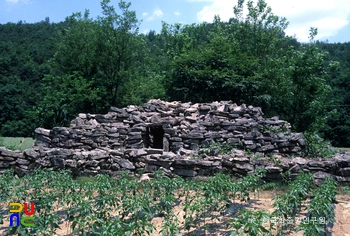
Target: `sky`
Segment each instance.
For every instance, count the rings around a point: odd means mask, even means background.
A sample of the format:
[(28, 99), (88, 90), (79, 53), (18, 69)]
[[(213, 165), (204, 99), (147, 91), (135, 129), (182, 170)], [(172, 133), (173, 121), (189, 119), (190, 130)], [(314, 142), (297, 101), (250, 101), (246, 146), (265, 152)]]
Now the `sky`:
[[(286, 17), (289, 22), (289, 26), (286, 30), (287, 35), (293, 36), (302, 42), (308, 42), (309, 28), (314, 27), (318, 28), (318, 36), (314, 39), (331, 43), (344, 42), (350, 42), (350, 0), (265, 0), (270, 7), (275, 15)], [(219, 15), (222, 21), (226, 21), (233, 16), (233, 6), (237, 4), (237, 0), (125, 0), (131, 2), (131, 10), (135, 10), (138, 19), (142, 21), (140, 25), (140, 33), (146, 33), (152, 30), (159, 32), (163, 21), (170, 24), (178, 23), (187, 24), (206, 22), (212, 22), (215, 15)], [(76, 12), (84, 12), (86, 8), (90, 10), (90, 16), (94, 18), (101, 14), (100, 0), (0, 0), (0, 24), (5, 24), (9, 22), (17, 23), (21, 20), (27, 23), (33, 23), (42, 21), (48, 16), (51, 22), (57, 22), (64, 21), (66, 17)], [(111, 0), (111, 4), (117, 9), (119, 0)]]

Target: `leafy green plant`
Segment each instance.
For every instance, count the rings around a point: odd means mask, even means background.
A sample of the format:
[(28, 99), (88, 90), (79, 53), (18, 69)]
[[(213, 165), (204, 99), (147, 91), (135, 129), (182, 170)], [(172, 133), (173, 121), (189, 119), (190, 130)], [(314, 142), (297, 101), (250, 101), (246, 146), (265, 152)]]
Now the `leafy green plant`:
[(282, 182), (287, 185), (289, 185), (291, 182), (291, 173), (289, 170), (281, 174), (282, 178)]
[(336, 152), (334, 148), (331, 146), (330, 142), (326, 141), (323, 139), (316, 133), (305, 132), (304, 134), (306, 139), (306, 148), (304, 154), (306, 157), (313, 158), (329, 158), (333, 156)]
[(252, 156), (253, 152), (249, 149), (245, 149), (244, 152), (246, 156)]
[(211, 142), (209, 146), (204, 148), (199, 149), (198, 153), (199, 155), (201, 154), (214, 155), (215, 153), (220, 154), (231, 154), (233, 149), (234, 148), (226, 143), (215, 142)]
[[(228, 222), (230, 225), (228, 227), (236, 229), (230, 234), (233, 235), (241, 235), (245, 234), (250, 236), (261, 235), (268, 235), (272, 236), (272, 230), (274, 229), (274, 225), (273, 221), (269, 221), (270, 217), (271, 219), (271, 214), (268, 213), (262, 210), (257, 211), (242, 209), (241, 211), (237, 213), (237, 217), (233, 219), (229, 219)], [(267, 222), (268, 220), (270, 224), (268, 229), (263, 226), (263, 223)]]
[[(266, 175), (266, 169), (259, 169), (236, 182), (230, 175), (218, 174), (210, 177), (205, 181), (187, 181), (181, 178), (172, 179), (165, 176), (161, 172), (157, 172), (154, 179), (150, 181), (140, 182), (123, 172), (117, 179), (112, 179), (107, 175), (98, 175), (94, 178), (74, 180), (70, 171), (54, 171), (50, 169), (34, 170), (31, 175), (27, 175), (20, 179), (14, 178), (13, 171), (6, 171), (0, 178), (0, 187), (9, 192), (0, 194), (2, 208), (8, 208), (8, 201), (31, 201), (35, 202), (37, 222), (35, 228), (21, 227), (8, 228), (10, 233), (24, 235), (55, 235), (62, 219), (72, 225), (66, 232), (79, 235), (153, 235), (156, 229), (151, 220), (156, 216), (163, 218), (159, 233), (163, 235), (173, 235), (199, 227), (203, 229), (206, 233), (212, 223), (218, 220), (227, 213), (231, 202), (237, 200), (246, 201), (250, 199), (250, 194), (264, 187), (262, 178)], [(267, 220), (273, 217), (279, 217), (286, 219), (293, 217), (300, 208), (300, 204), (307, 196), (314, 177), (310, 174), (300, 173), (294, 182), (289, 185), (289, 192), (275, 199), (276, 212), (269, 214), (263, 211), (242, 210), (229, 221), (229, 227), (235, 230), (232, 234), (245, 233), (249, 235), (271, 235), (272, 230), (282, 225), (270, 220), (268, 227)], [(325, 217), (325, 222), (331, 222), (334, 217), (334, 207), (329, 202), (334, 203), (336, 187), (333, 179), (325, 179), (325, 185), (316, 190), (312, 203), (308, 208), (311, 217), (323, 217), (326, 213), (330, 218)], [(315, 232), (321, 228), (316, 225), (308, 228), (301, 223), (300, 230), (307, 232)], [(175, 210), (180, 205), (184, 212), (183, 220), (179, 218)], [(321, 209), (322, 204), (328, 206), (320, 213), (314, 209)], [(322, 196), (323, 200), (318, 200)], [(57, 212), (62, 212), (61, 216)]]
[(312, 174), (300, 172), (295, 181), (289, 185), (289, 191), (282, 195), (277, 195), (274, 199), (273, 205), (275, 209), (273, 215), (279, 219), (279, 224), (278, 222), (277, 228), (279, 232), (288, 226), (286, 223), (288, 219), (292, 218), (295, 223), (295, 217), (297, 212), (300, 211), (300, 207), (303, 200), (305, 200), (310, 189), (310, 187), (314, 179)]
[[(314, 196), (310, 204), (306, 207), (309, 213), (307, 218), (308, 220), (307, 222), (303, 222), (298, 226), (297, 231), (303, 231), (305, 236), (318, 235), (321, 233), (326, 233), (327, 229), (327, 224), (335, 222), (335, 208), (334, 204), (336, 200), (336, 181), (331, 178), (327, 178), (324, 180), (324, 184), (317, 188), (314, 192)], [(310, 224), (310, 219), (313, 219)]]
[(342, 192), (345, 194), (350, 194), (350, 187), (349, 186), (345, 186), (343, 187), (342, 188)]
[(281, 160), (278, 158), (272, 155), (269, 155), (268, 157), (269, 161), (271, 161), (275, 164), (273, 165), (280, 166), (281, 164)]

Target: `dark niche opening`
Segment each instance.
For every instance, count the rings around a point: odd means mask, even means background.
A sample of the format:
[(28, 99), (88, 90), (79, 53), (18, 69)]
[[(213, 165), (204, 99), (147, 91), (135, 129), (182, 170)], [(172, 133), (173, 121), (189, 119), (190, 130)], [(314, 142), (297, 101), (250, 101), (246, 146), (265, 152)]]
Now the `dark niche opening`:
[(164, 131), (162, 127), (163, 126), (151, 126), (146, 128), (146, 134), (144, 138), (145, 147), (148, 148), (148, 147), (158, 149), (163, 149), (163, 143)]

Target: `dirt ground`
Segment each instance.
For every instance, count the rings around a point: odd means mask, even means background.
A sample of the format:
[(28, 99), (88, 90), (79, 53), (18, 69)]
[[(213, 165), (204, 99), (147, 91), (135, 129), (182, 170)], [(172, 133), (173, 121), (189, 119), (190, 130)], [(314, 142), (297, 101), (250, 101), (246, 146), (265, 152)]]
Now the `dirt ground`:
[[(207, 235), (214, 236), (229, 235), (232, 230), (227, 229), (227, 219), (233, 218), (233, 214), (243, 208), (253, 210), (264, 210), (270, 213), (273, 212), (273, 199), (278, 193), (270, 190), (268, 191), (261, 191), (258, 196), (251, 193), (251, 199), (247, 202), (242, 203), (238, 201), (231, 204), (230, 207), (229, 213), (223, 216), (218, 213), (217, 218), (213, 220), (208, 218), (207, 217), (206, 222), (209, 226), (206, 230), (204, 227), (204, 221), (199, 222), (198, 227), (192, 228), (188, 231), (181, 231), (181, 235)], [(338, 236), (350, 236), (350, 194), (337, 194), (337, 202), (335, 205), (336, 216), (335, 223), (328, 228), (329, 232), (327, 235)], [(56, 231), (57, 235), (64, 235), (69, 236), (73, 235), (70, 229), (71, 223), (62, 219), (59, 229)], [(151, 235), (157, 236), (162, 234), (160, 232), (163, 221), (163, 217), (154, 217), (151, 222), (155, 226), (156, 230)], [(183, 218), (184, 213), (182, 204), (174, 207), (174, 211), (177, 215), (181, 225), (184, 223)], [(303, 235), (303, 232), (296, 233), (295, 230), (297, 223), (292, 226), (290, 230), (286, 231), (286, 235), (295, 236)], [(0, 225), (0, 235), (6, 235), (5, 232), (9, 224), (8, 219), (4, 219), (4, 224)], [(305, 218), (307, 213), (305, 210), (296, 215), (296, 219), (300, 219)], [(307, 199), (302, 206), (302, 211), (308, 203)], [(272, 233), (277, 234), (276, 230)]]
[[(329, 233), (326, 235), (339, 236), (350, 236), (350, 195), (339, 194), (337, 197), (337, 204), (335, 204), (336, 217), (333, 226), (328, 227)], [(270, 213), (274, 211), (272, 204), (273, 204), (273, 199), (277, 193), (273, 191), (263, 191), (259, 193), (259, 198), (255, 197), (253, 193), (251, 200), (246, 203), (242, 204), (238, 201), (234, 204), (230, 204), (232, 208), (239, 208), (243, 207), (247, 209), (254, 210), (264, 210)], [(210, 225), (209, 229), (205, 231), (203, 226), (198, 229), (191, 229), (189, 234), (184, 230), (181, 235), (207, 235), (214, 236), (229, 235), (232, 230), (226, 230), (227, 220), (231, 217), (225, 216), (213, 222), (207, 221)], [(303, 232), (296, 233), (295, 230), (297, 226), (297, 222), (289, 231), (285, 231), (286, 235), (295, 236), (299, 236), (303, 235)], [(155, 218), (151, 221), (156, 227), (159, 230), (163, 220), (162, 218)], [(306, 211), (303, 211), (296, 215), (296, 219), (303, 219), (308, 216)], [(180, 206), (178, 209), (179, 214), (179, 218), (182, 219), (183, 213)], [(308, 199), (303, 203), (302, 209), (305, 209)], [(156, 236), (161, 235), (160, 233), (153, 233), (152, 235)], [(277, 231), (275, 229), (274, 234), (277, 235)]]
[[(337, 197), (337, 202), (335, 205), (336, 216), (335, 223), (327, 229), (330, 231), (328, 235), (337, 236), (350, 236), (350, 195), (338, 194)], [(254, 210), (263, 210), (273, 213), (273, 198), (278, 194), (274, 191), (261, 191), (258, 196), (251, 193), (251, 200), (242, 204), (242, 203), (238, 201), (230, 205), (231, 212), (237, 211), (242, 208)], [(181, 235), (198, 235), (216, 236), (229, 235), (232, 230), (226, 229), (227, 220), (233, 217), (229, 215), (221, 216), (218, 214), (217, 220), (206, 219), (206, 222), (209, 223), (209, 228), (205, 231), (203, 222), (201, 222), (197, 228), (192, 228), (188, 231), (181, 231)], [(154, 236), (161, 236), (160, 232), (163, 221), (163, 217), (156, 217), (151, 220), (156, 229), (151, 235)], [(72, 235), (69, 228), (70, 226), (69, 222), (65, 222), (61, 225), (61, 229), (57, 231), (58, 234), (63, 235)], [(183, 218), (184, 212), (181, 204), (174, 207), (174, 211), (177, 215), (181, 225), (184, 223)], [(303, 235), (303, 232), (296, 233), (295, 230), (297, 222), (290, 231), (286, 231), (286, 235), (295, 236), (299, 236)], [(306, 211), (302, 211), (297, 215), (296, 219), (304, 219), (307, 213)], [(304, 209), (308, 202), (308, 200), (306, 200), (301, 208)], [(276, 230), (273, 234), (277, 234)]]

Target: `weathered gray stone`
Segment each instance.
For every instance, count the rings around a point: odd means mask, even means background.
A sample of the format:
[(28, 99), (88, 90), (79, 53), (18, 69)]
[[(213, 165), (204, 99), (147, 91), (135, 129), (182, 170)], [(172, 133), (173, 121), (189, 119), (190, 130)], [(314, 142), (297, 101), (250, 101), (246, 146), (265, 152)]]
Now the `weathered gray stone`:
[(344, 167), (346, 168), (341, 168), (339, 169), (339, 173), (343, 176), (347, 177), (350, 176), (350, 167)]
[(197, 175), (197, 172), (193, 170), (181, 169), (175, 169), (174, 172), (176, 175), (187, 177), (193, 177)]
[(4, 157), (20, 158), (23, 158), (23, 153), (22, 153), (18, 151), (13, 151), (6, 149), (0, 149), (1, 153), (0, 155)]
[(209, 167), (214, 165), (214, 162), (212, 161), (198, 160), (196, 164), (199, 166), (202, 166)]
[(135, 155), (138, 156), (143, 156), (147, 155), (147, 152), (143, 149), (135, 149), (137, 150), (133, 150), (135, 151)]
[(43, 135), (37, 135), (36, 140), (39, 141), (46, 143), (50, 143), (51, 141), (52, 140), (48, 137)]
[(29, 165), (30, 163), (31, 162), (25, 159), (19, 158), (16, 160), (16, 164), (17, 163), (20, 165)]
[(88, 156), (91, 160), (98, 160), (105, 159), (109, 158), (109, 156), (107, 152), (100, 150), (92, 150)]
[(54, 157), (52, 157), (51, 160), (52, 165), (62, 169), (65, 168), (66, 161), (62, 158)]
[(190, 166), (193, 166), (197, 164), (197, 162), (198, 161), (194, 160), (178, 159), (174, 161), (174, 165)]
[(47, 156), (68, 156), (72, 155), (73, 151), (68, 149), (58, 148), (52, 148), (54, 149), (49, 149), (46, 153)]
[(335, 156), (334, 159), (337, 163), (338, 166), (341, 167), (350, 167), (350, 154), (339, 155), (339, 154)]
[(32, 148), (24, 150), (23, 154), (28, 158), (30, 159), (34, 159), (34, 160), (38, 158), (40, 154), (37, 152)]
[(166, 159), (174, 160), (177, 156), (177, 155), (172, 152), (163, 152), (161, 158)]
[(117, 171), (115, 170), (120, 170), (120, 165), (119, 167), (118, 163), (113, 163), (111, 166), (111, 170)]
[(309, 161), (307, 164), (308, 166), (313, 167), (321, 167), (321, 168), (325, 166), (326, 165), (322, 162), (318, 161)]
[(2, 161), (0, 161), (0, 168), (6, 168), (10, 167), (10, 162)]
[(242, 164), (240, 163), (236, 163), (235, 162), (234, 167), (238, 169), (243, 170), (246, 172), (252, 171), (254, 170), (254, 166), (250, 164), (246, 163)]
[(152, 165), (147, 163), (145, 169), (146, 172), (151, 172), (152, 173), (156, 171), (160, 168), (160, 166), (154, 165)]
[(263, 146), (259, 148), (256, 149), (256, 151), (260, 152), (264, 152), (274, 150), (275, 148), (275, 146), (273, 145), (266, 145), (264, 146)]
[(265, 168), (268, 174), (269, 173), (279, 173), (283, 171), (282, 169), (276, 166), (266, 166)]
[(76, 168), (77, 166), (77, 164), (76, 160), (66, 160), (66, 165), (65, 166), (69, 168)]
[(14, 169), (16, 174), (20, 177), (22, 177), (27, 174), (31, 172), (30, 171), (25, 169), (23, 169), (19, 167), (15, 166)]
[(293, 157), (292, 162), (300, 165), (308, 165), (306, 164), (310, 161), (309, 160), (298, 157), (294, 158)]
[(334, 175), (325, 172), (320, 171), (313, 174), (313, 175), (315, 179), (323, 179), (327, 177), (330, 178), (334, 177), (332, 176)]
[(135, 167), (129, 160), (123, 159), (119, 159), (121, 160), (117, 160), (117, 162), (120, 166), (120, 167), (131, 170), (135, 169)]
[(35, 131), (35, 133), (40, 135), (47, 136), (47, 137), (50, 136), (50, 130), (48, 129), (40, 128), (36, 128)]
[(0, 161), (14, 161), (15, 159), (16, 158), (5, 156), (0, 156)]
[(182, 148), (179, 150), (179, 154), (182, 155), (187, 156), (191, 156), (193, 153), (193, 151)]
[(234, 158), (230, 158), (230, 161), (234, 162), (243, 163), (248, 163), (250, 161), (249, 158), (245, 157), (232, 157)]
[(207, 105), (202, 105), (198, 107), (198, 110), (201, 112), (207, 112), (211, 110), (211, 107)]
[(181, 137), (183, 138), (190, 139), (204, 139), (204, 137), (203, 133), (197, 132), (190, 132), (192, 133), (182, 135)]

